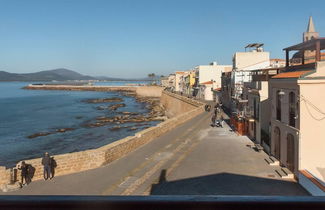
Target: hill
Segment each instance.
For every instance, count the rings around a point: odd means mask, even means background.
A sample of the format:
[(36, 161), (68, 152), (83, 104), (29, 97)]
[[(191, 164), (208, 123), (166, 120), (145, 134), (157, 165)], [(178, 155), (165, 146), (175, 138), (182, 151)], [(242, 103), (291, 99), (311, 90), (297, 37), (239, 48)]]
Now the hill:
[(59, 69), (49, 70), (32, 73), (28, 73), (20, 74), (6, 72), (4, 71), (0, 71), (0, 81), (50, 81), (54, 80), (58, 81), (73, 80), (96, 80), (96, 78), (89, 76), (83, 75), (71, 70), (70, 70), (62, 68)]

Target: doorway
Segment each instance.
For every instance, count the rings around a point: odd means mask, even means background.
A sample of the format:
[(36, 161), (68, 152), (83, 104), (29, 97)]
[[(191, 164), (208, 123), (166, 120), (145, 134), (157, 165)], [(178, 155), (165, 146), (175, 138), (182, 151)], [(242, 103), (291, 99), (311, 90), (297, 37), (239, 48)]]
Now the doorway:
[(295, 160), (295, 147), (294, 136), (292, 134), (288, 134), (287, 137), (287, 168), (292, 172), (294, 172), (295, 168), (295, 164), (294, 166)]
[(281, 148), (280, 143), (281, 143), (280, 139), (281, 141), (281, 136), (280, 129), (277, 127), (275, 127), (274, 132), (274, 155), (276, 159), (280, 160), (280, 156)]

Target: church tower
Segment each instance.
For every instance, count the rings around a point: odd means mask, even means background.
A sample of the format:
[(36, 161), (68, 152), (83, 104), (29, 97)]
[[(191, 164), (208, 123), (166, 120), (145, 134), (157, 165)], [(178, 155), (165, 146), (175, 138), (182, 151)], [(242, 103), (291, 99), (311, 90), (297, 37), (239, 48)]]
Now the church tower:
[[(308, 25), (307, 30), (307, 31), (303, 33), (303, 42), (305, 42), (315, 38), (317, 38), (319, 37), (319, 33), (315, 31), (315, 27), (313, 21), (312, 16), (310, 16)], [(316, 57), (315, 51), (311, 50), (306, 50), (304, 53), (304, 57), (305, 63), (315, 62), (315, 55)]]
[(319, 33), (315, 31), (315, 27), (313, 21), (312, 16), (310, 16), (308, 25), (307, 30), (307, 31), (303, 33), (303, 42), (305, 42), (314, 38), (318, 38), (319, 37)]

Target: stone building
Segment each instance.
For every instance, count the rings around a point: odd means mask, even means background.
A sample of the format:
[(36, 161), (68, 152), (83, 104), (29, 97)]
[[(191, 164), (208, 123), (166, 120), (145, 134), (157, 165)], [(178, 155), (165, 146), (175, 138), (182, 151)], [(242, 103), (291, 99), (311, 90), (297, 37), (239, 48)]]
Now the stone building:
[[(304, 42), (284, 49), (286, 52), (286, 69), (272, 78), (269, 83), (269, 94), (272, 98), (271, 103), (271, 153), (275, 158), (279, 160), (281, 165), (288, 168), (305, 188), (314, 195), (324, 195), (325, 171), (325, 155), (324, 151), (325, 145), (325, 134), (324, 130), (325, 126), (325, 91), (319, 91), (325, 89), (325, 61), (321, 56), (321, 50), (325, 50), (325, 38), (322, 38), (314, 36)], [(303, 56), (301, 62), (300, 64), (290, 62), (289, 55), (290, 51), (297, 51), (304, 55), (304, 52), (313, 52), (314, 55), (312, 59), (316, 62), (306, 62), (308, 58)], [(313, 28), (312, 21), (310, 18), (309, 27)], [(304, 37), (308, 34), (304, 33)]]

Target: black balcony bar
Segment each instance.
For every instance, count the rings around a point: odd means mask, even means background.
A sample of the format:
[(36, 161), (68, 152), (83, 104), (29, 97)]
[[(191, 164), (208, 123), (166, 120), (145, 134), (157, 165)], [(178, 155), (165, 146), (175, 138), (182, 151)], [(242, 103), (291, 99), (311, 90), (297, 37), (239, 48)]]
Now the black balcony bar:
[(299, 196), (293, 196), (289, 197), (285, 196), (178, 196), (173, 196), (0, 196), (0, 209), (22, 209), (26, 210), (33, 209), (108, 209), (112, 210), (116, 209), (120, 210), (137, 209), (222, 209), (261, 209), (265, 210), (274, 209), (284, 210), (293, 209), (297, 210), (304, 209), (312, 210), (313, 209), (325, 209), (325, 197)]

